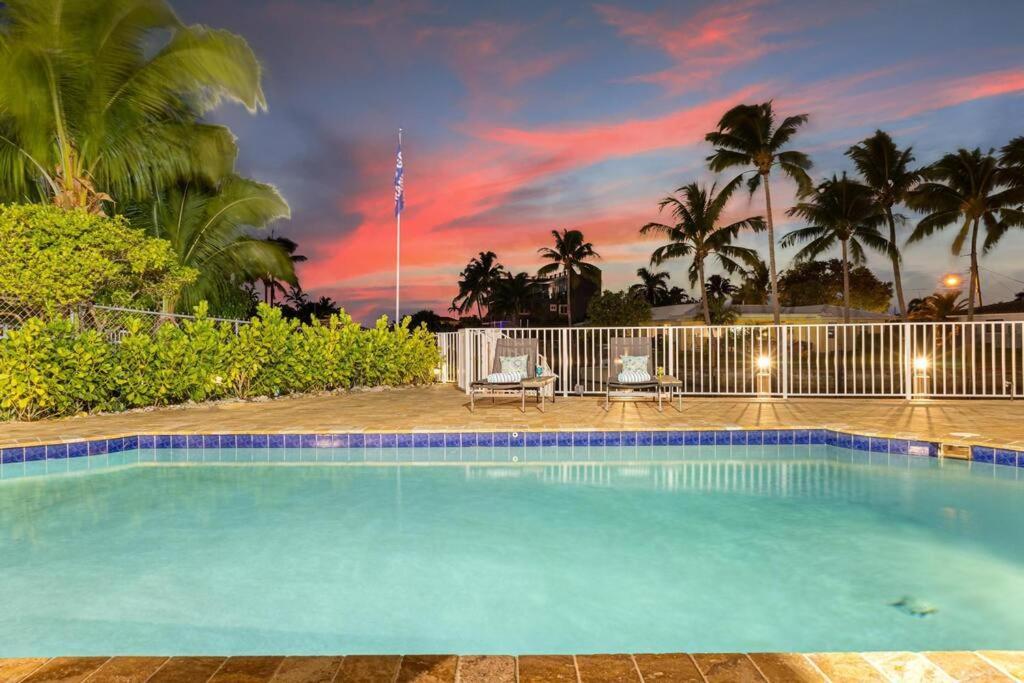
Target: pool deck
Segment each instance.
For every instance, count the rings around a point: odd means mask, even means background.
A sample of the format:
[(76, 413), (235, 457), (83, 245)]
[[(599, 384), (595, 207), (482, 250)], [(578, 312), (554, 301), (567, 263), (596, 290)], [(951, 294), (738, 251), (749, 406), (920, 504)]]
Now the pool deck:
[(595, 396), (560, 398), (553, 404), (549, 401), (544, 412), (529, 398), (525, 414), (520, 411), (518, 398), (478, 399), (476, 411), (470, 413), (468, 398), (451, 385), (295, 397), (250, 402), (230, 401), (24, 423), (0, 423), (0, 447), (129, 436), (138, 434), (325, 433), (335, 432), (601, 430), (826, 428), (866, 435), (1024, 450), (1024, 402), (1007, 400), (955, 400), (909, 401), (894, 399), (761, 399), (746, 397), (684, 397), (681, 412), (674, 403), (659, 413), (654, 402), (615, 401), (607, 413), (603, 408), (603, 399)]
[(377, 683), (542, 683), (567, 682), (589, 683), (675, 681), (707, 683), (846, 681), (1019, 681), (1024, 675), (1024, 652), (985, 651), (981, 652), (940, 652), (919, 654), (903, 652), (791, 654), (768, 653), (563, 655), (559, 656), (466, 656), (444, 655), (301, 657), (262, 656), (240, 657), (65, 657), (49, 659), (0, 659), (0, 683), (111, 683), (115, 681), (139, 683), (188, 683), (208, 681), (212, 683)]

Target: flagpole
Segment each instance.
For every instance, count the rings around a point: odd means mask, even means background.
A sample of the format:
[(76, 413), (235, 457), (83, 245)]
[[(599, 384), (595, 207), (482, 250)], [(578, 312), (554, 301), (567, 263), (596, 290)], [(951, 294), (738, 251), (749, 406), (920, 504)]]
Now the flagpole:
[[(400, 270), (401, 220), (401, 211), (396, 211), (396, 273), (395, 296), (395, 314), (394, 323), (396, 327), (400, 322)], [(398, 128), (398, 139), (399, 149), (401, 148), (402, 136), (402, 129)]]

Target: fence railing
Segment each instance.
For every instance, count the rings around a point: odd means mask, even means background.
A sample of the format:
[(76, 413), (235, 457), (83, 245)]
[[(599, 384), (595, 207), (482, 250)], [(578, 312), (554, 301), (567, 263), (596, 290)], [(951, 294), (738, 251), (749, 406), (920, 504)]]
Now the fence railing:
[(683, 393), (697, 395), (731, 395), (912, 397), (916, 396), (1013, 398), (1024, 396), (1024, 321), (985, 321), (981, 322), (917, 323), (811, 324), (771, 326), (666, 326), (662, 327), (477, 329), (459, 331), (456, 343), (443, 342), (449, 368), (454, 364), (460, 389), (489, 374), (496, 342), (502, 337), (535, 339), (557, 377), (556, 390), (561, 393), (603, 394), (607, 385), (610, 338), (650, 336), (655, 367), (681, 380)]
[(438, 332), (436, 337), (441, 356), (441, 363), (438, 376), (438, 381), (445, 383), (453, 383), (457, 381), (458, 370), (459, 346), (459, 333), (455, 332)]
[[(84, 329), (94, 329), (100, 332), (109, 340), (117, 342), (127, 334), (129, 321), (136, 320), (142, 323), (143, 328), (152, 332), (161, 326), (167, 324), (178, 324), (187, 320), (194, 320), (195, 316), (157, 311), (102, 305), (86, 304), (71, 306), (64, 309), (54, 309), (46, 310), (0, 297), (0, 340), (6, 335), (8, 331), (20, 328), (27, 319), (34, 317), (46, 318), (52, 315), (61, 315), (71, 319)], [(229, 324), (236, 334), (241, 326), (249, 324), (248, 320), (208, 317), (207, 319)]]

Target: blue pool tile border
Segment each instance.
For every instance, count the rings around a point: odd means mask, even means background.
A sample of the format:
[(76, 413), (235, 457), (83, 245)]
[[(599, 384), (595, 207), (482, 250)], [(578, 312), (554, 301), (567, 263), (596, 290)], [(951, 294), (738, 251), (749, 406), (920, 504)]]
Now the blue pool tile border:
[[(64, 460), (101, 458), (105, 463), (122, 464), (117, 454), (138, 449), (149, 452), (138, 462), (161, 462), (155, 452), (167, 450), (183, 451), (187, 461), (235, 460), (236, 455), (227, 456), (224, 452), (239, 449), (267, 449), (267, 461), (276, 461), (270, 452), (283, 447), (317, 452), (309, 461), (360, 462), (429, 462), (453, 459), (444, 452), (456, 452), (458, 460), (464, 462), (520, 459), (524, 462), (538, 459), (545, 449), (559, 457), (585, 461), (591, 454), (589, 447), (615, 449), (624, 457), (639, 454), (641, 449), (669, 446), (704, 447), (744, 446), (795, 446), (828, 445), (863, 453), (907, 456), (938, 457), (939, 444), (929, 441), (872, 436), (830, 429), (628, 430), (413, 432), (354, 432), (311, 434), (240, 434), (144, 435), (0, 448), (0, 467)], [(976, 445), (970, 447), (972, 461), (978, 465), (1024, 468), (1024, 451)], [(407, 451), (426, 450), (423, 457), (399, 452), (399, 448)], [(516, 449), (528, 450), (521, 457)], [(594, 456), (606, 454), (594, 450)]]

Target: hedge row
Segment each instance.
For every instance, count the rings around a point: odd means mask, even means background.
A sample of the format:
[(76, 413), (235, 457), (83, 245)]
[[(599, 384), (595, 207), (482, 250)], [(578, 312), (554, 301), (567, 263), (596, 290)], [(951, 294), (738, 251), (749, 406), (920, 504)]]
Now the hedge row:
[(0, 341), (0, 419), (30, 420), (77, 414), (86, 411), (111, 411), (231, 397), (248, 398), (366, 386), (393, 386), (429, 383), (440, 360), (434, 336), (423, 328), (408, 330), (408, 321), (390, 329), (383, 318), (373, 328), (364, 330), (343, 312), (323, 323), (303, 324), (282, 317), (279, 310), (261, 304), (257, 316), (236, 334), (230, 326), (210, 320), (201, 307), (196, 318), (177, 325), (161, 325), (154, 334), (142, 321), (130, 321), (118, 344), (95, 331), (79, 329), (72, 321), (58, 317), (51, 320), (32, 319)]

